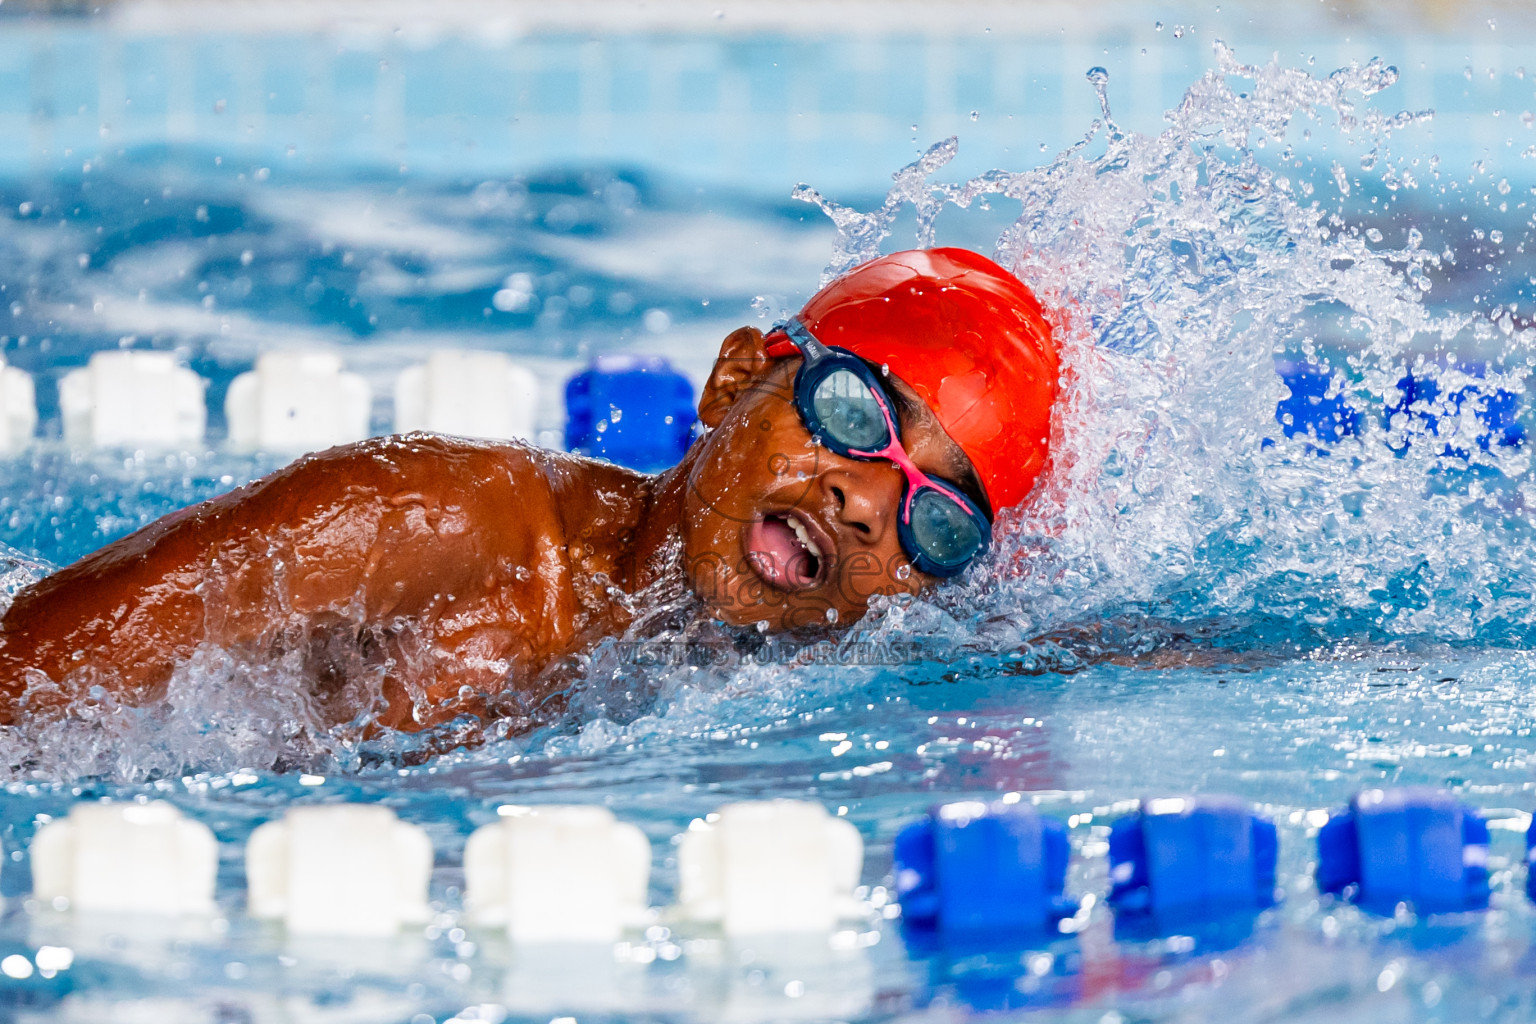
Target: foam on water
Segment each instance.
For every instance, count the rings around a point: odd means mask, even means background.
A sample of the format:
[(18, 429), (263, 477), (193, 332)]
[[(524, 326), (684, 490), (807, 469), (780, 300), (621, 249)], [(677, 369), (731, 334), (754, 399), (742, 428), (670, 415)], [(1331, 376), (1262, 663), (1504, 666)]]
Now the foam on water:
[[(881, 253), (909, 207), (916, 212), (916, 245), (930, 245), (960, 212), (1015, 201), (1020, 213), (997, 240), (995, 255), (1043, 297), (1063, 344), (1065, 393), (1052, 448), (1058, 455), (1028, 512), (1004, 515), (994, 556), (962, 580), (917, 599), (885, 600), (850, 634), (775, 642), (712, 624), (674, 578), (636, 601), (646, 612), (629, 632), (560, 667), (570, 681), (565, 714), (520, 737), (505, 723), (486, 736), (472, 720), (428, 736), (368, 738), (367, 719), (326, 730), (306, 696), (305, 659), (205, 649), (178, 670), (165, 703), (149, 710), (120, 707), (100, 692), (66, 719), (14, 727), (0, 742), (0, 754), (32, 779), (102, 775), (128, 780), (243, 767), (396, 765), (453, 747), (466, 736), (491, 741), (438, 763), (598, 753), (666, 737), (706, 736), (780, 723), (813, 708), (941, 672), (1069, 672), (1092, 660), (1131, 660), (1169, 651), (1206, 659), (1327, 656), (1360, 645), (1528, 645), (1536, 622), (1530, 583), (1536, 576), (1525, 506), (1534, 496), (1525, 449), (1479, 445), (1478, 401), (1428, 403), (1438, 434), (1421, 414), (1387, 417), (1405, 370), (1442, 381), (1442, 394), (1471, 382), (1458, 358), (1488, 362), (1483, 388), (1523, 393), (1532, 332), (1513, 323), (1427, 308), (1424, 293), (1446, 260), (1412, 232), (1398, 249), (1384, 245), (1314, 195), (1319, 160), (1298, 136), (1325, 125), (1361, 146), (1361, 171), (1389, 193), (1418, 187), (1412, 167), (1391, 157), (1391, 137), (1427, 115), (1381, 113), (1371, 102), (1397, 75), (1378, 61), (1319, 77), (1277, 64), (1246, 66), (1218, 44), (1216, 67), (1192, 86), (1157, 137), (1124, 132), (1111, 117), (1107, 74), (1089, 72), (1104, 109), (1081, 143), (1042, 167), (948, 183), (935, 179), (958, 150), (949, 139), (900, 172), (884, 202), (868, 213), (837, 204), (802, 185), (796, 197), (818, 203), (839, 231), (828, 277)], [(1312, 360), (1334, 376), (1334, 389), (1362, 411), (1360, 434), (1336, 442), (1284, 432), (1274, 415), (1287, 390), (1274, 370), (1277, 356)], [(376, 688), (379, 666), (362, 667), (356, 684)], [(17, 562), (7, 580), (40, 570)]]

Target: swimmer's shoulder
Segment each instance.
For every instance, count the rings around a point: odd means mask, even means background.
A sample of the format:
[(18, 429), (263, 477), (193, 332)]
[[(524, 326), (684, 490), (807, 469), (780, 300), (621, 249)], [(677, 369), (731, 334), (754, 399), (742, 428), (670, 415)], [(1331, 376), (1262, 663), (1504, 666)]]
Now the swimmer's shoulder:
[(263, 478), (168, 516), (88, 558), (133, 559), (162, 544), (203, 546), (289, 529), (301, 523), (322, 524), (354, 510), (411, 504), (457, 511), (479, 525), (489, 521), (519, 523), (524, 530), (539, 523), (558, 532), (569, 510), (598, 498), (622, 508), (639, 499), (648, 477), (627, 469), (519, 441), (489, 441), (419, 432), (376, 437), (307, 455)]
[(308, 456), (276, 476), (290, 479), (267, 479), (285, 490), (300, 491), (311, 485), (324, 492), (340, 488), (356, 494), (420, 495), (432, 501), (476, 505), (490, 504), (529, 511), (542, 506), (558, 516), (570, 507), (596, 501), (620, 507), (643, 498), (652, 476), (583, 456), (551, 450), (520, 440), (483, 440), (421, 432), (373, 438)]
[(649, 478), (645, 474), (591, 458), (544, 448), (523, 440), (484, 440), (425, 432), (414, 432), (373, 438), (306, 457), (315, 462), (314, 472), (325, 473), (339, 469), (359, 483), (401, 483), (416, 479), (439, 479), (481, 488), (503, 482), (523, 488), (547, 489), (555, 495), (577, 488), (636, 486)]

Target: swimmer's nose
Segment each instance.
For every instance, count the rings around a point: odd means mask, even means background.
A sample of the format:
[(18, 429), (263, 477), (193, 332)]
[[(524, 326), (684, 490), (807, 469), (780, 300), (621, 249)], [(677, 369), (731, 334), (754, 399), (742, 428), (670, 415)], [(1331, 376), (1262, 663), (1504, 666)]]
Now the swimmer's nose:
[(901, 473), (895, 466), (884, 463), (859, 463), (857, 471), (832, 470), (823, 474), (821, 484), (835, 524), (858, 541), (877, 545), (894, 525), (901, 497)]

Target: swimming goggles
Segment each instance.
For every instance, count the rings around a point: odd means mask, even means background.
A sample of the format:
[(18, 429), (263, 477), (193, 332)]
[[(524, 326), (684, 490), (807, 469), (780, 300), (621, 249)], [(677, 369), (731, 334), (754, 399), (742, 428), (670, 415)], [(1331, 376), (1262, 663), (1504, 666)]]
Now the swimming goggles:
[[(813, 439), (838, 455), (859, 460), (885, 459), (895, 464), (905, 476), (898, 527), (899, 540), (913, 566), (924, 573), (945, 578), (960, 573), (989, 548), (992, 527), (986, 515), (954, 483), (921, 472), (905, 452), (889, 395), (868, 365), (848, 350), (821, 344), (797, 318), (775, 324), (772, 332), (781, 332), (804, 358), (794, 380), (794, 403)], [(790, 355), (782, 342), (768, 346), (770, 356)]]

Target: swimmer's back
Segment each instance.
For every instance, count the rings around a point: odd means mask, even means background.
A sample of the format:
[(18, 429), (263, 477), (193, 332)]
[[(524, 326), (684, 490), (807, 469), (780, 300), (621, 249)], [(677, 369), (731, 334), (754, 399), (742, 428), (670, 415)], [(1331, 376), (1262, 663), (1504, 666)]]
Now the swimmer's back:
[[(572, 458), (517, 443), (487, 443), (418, 434), (375, 439), (309, 456), (258, 482), (160, 520), (22, 591), (0, 623), (0, 723), (10, 721), (31, 673), (41, 672), (54, 682), (97, 683), (131, 697), (152, 696), (164, 686), (174, 667), (204, 641), (261, 652), (317, 625), (364, 640), (365, 624), (416, 638), (416, 649), (384, 652), (398, 662), (384, 686), (390, 707), (381, 724), (425, 724), (421, 708), (465, 687), (492, 692), (519, 669), (533, 670), (569, 643), (572, 623), (585, 617), (572, 569), (620, 574), (625, 567), (580, 565), (582, 530), (626, 528), (637, 503), (612, 497), (635, 489), (631, 471), (585, 464), (573, 475)], [(591, 488), (592, 471), (624, 479), (628, 487)]]

